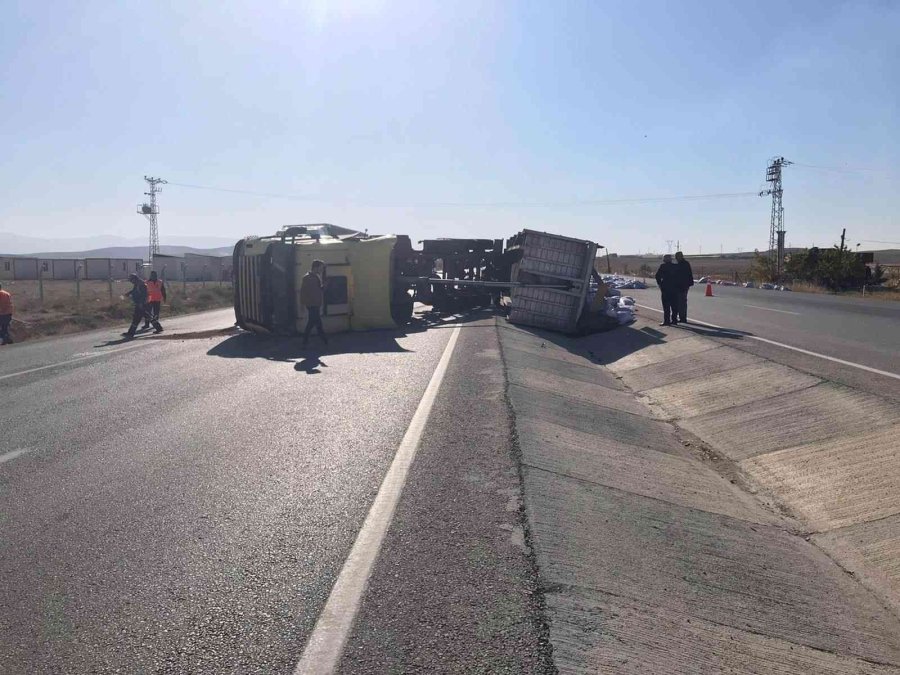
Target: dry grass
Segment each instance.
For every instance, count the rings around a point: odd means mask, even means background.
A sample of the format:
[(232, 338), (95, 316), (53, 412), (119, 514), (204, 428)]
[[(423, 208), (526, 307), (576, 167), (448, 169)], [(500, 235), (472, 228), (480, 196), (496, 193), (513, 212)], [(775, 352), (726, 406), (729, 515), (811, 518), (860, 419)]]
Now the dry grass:
[[(127, 281), (112, 282), (112, 299), (107, 281), (82, 281), (80, 285), (80, 298), (76, 297), (75, 281), (43, 281), (44, 297), (41, 301), (38, 281), (2, 281), (3, 288), (12, 294), (15, 308), (14, 321), (11, 327), (13, 339), (19, 341), (47, 336), (74, 333), (117, 324), (127, 327), (132, 315), (131, 301), (120, 297), (132, 287)], [(167, 284), (168, 298), (162, 309), (162, 320), (169, 316), (231, 306), (233, 297), (230, 284), (191, 282), (184, 285), (178, 282)]]
[(900, 301), (900, 289), (894, 288), (874, 288), (876, 289), (867, 288), (864, 297), (862, 291), (855, 290), (843, 292), (839, 294), (845, 296), (863, 297), (870, 299), (894, 301)]
[(900, 301), (900, 289), (887, 287), (883, 288), (867, 288), (865, 294), (860, 290), (848, 290), (837, 292), (832, 291), (825, 287), (805, 282), (799, 282), (789, 286), (793, 291), (806, 293), (836, 295), (847, 297), (894, 301)]
[(893, 267), (886, 268), (886, 277), (885, 286), (895, 290), (900, 290), (900, 267), (895, 266)]
[[(698, 257), (686, 256), (691, 264), (695, 278), (707, 276), (717, 279), (744, 282), (751, 278), (751, 268), (753, 264), (753, 257), (722, 257), (716, 256)], [(661, 262), (661, 256), (654, 257), (632, 256), (610, 257), (610, 264), (613, 272), (627, 276), (652, 277)], [(900, 251), (878, 251), (875, 258), (882, 264), (889, 279), (886, 285), (891, 287), (894, 283), (900, 287), (900, 265), (896, 262), (900, 256)], [(607, 272), (607, 261), (604, 255), (595, 261), (595, 268), (602, 273)], [(651, 272), (641, 272), (642, 265), (650, 268)]]
[(791, 291), (818, 294), (835, 294), (825, 287), (806, 282), (798, 282), (790, 285)]

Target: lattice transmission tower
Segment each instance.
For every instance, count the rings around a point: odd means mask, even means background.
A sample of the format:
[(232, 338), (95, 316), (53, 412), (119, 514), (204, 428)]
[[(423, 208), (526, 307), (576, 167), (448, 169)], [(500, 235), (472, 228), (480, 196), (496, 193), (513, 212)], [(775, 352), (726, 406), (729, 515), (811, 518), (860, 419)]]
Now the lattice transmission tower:
[(164, 179), (146, 176), (144, 176), (144, 180), (148, 183), (149, 191), (143, 194), (150, 197), (149, 203), (143, 203), (137, 206), (137, 213), (145, 216), (150, 223), (149, 242), (149, 261), (152, 266), (154, 256), (159, 254), (159, 243), (158, 222), (159, 206), (158, 208), (157, 196), (163, 189), (159, 186), (168, 182)]
[(766, 177), (766, 182), (771, 183), (771, 188), (760, 192), (760, 196), (772, 196), (768, 253), (770, 266), (774, 281), (780, 278), (783, 272), (785, 231), (784, 226), (784, 211), (782, 203), (783, 190), (782, 185), (782, 168), (793, 163), (782, 157), (776, 157), (771, 160), (767, 168)]

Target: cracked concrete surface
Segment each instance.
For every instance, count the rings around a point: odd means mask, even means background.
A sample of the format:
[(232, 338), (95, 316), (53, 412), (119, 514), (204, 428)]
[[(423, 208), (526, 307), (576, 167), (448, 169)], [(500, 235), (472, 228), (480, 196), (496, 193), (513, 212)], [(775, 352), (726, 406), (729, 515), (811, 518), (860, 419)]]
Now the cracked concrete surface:
[[(640, 320), (635, 326), (575, 340), (498, 324), (522, 454), (525, 502), (548, 609), (556, 667), (563, 673), (612, 672), (719, 673), (900, 673), (900, 624), (896, 602), (898, 535), (895, 441), (897, 429), (887, 408), (875, 398), (677, 329), (659, 330)], [(641, 391), (638, 408), (606, 405), (622, 399), (620, 390), (587, 397), (584, 383)], [(858, 406), (864, 412), (844, 428), (830, 420), (832, 414)], [(796, 417), (809, 409), (812, 421), (792, 426), (785, 407)], [(552, 377), (539, 376), (549, 362), (566, 365)], [(842, 494), (841, 476), (855, 476), (852, 493)], [(798, 427), (805, 430), (812, 443), (797, 447)], [(697, 444), (682, 442), (678, 426), (683, 424)], [(659, 421), (659, 409), (671, 417), (671, 423)]]

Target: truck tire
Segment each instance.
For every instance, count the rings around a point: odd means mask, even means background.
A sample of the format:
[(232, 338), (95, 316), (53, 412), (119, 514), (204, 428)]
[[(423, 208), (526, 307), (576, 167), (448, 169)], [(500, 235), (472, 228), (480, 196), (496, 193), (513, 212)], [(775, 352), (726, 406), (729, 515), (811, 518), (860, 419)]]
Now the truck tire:
[(392, 299), (391, 306), (391, 315), (394, 322), (399, 326), (404, 326), (408, 324), (412, 317), (414, 305), (413, 299), (407, 291), (396, 291)]

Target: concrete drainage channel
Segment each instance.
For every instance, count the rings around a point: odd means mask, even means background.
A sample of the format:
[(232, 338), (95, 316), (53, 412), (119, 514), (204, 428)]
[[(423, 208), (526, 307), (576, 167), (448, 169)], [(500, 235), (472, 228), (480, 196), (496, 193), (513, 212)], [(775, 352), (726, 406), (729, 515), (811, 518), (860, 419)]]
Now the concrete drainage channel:
[(895, 440), (900, 432), (900, 414), (882, 399), (821, 380), (685, 331), (643, 331), (641, 325), (574, 340), (497, 321), (521, 456), (524, 496), (530, 539), (541, 578), (555, 664), (560, 672), (663, 672), (900, 673), (900, 567), (900, 456)]

